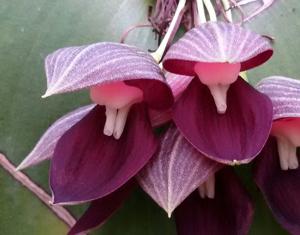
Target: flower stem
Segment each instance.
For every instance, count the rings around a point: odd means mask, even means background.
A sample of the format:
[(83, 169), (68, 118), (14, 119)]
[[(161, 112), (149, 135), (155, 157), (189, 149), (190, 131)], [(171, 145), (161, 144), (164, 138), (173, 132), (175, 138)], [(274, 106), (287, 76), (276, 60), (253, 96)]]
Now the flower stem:
[(51, 201), (51, 197), (41, 188), (32, 181), (30, 179), (28, 176), (21, 172), (16, 170), (15, 166), (2, 154), (0, 154), (0, 165), (15, 179), (29, 190), (43, 202), (57, 217), (70, 227), (72, 227), (76, 222), (76, 221), (73, 217), (64, 207), (57, 205), (51, 205), (49, 202)]
[(228, 0), (222, 0), (223, 6), (224, 7), (226, 16), (228, 21), (231, 22), (233, 21), (231, 9), (230, 5), (230, 1)]
[(180, 24), (181, 19), (183, 15), (185, 8), (186, 0), (179, 0), (179, 2), (173, 18), (167, 31), (161, 43), (158, 48), (155, 52), (151, 54), (156, 61), (159, 62), (160, 62), (164, 53), (166, 49), (169, 45), (173, 39), (175, 35)]
[(210, 21), (217, 21), (217, 18), (216, 13), (212, 4), (210, 0), (203, 0), (205, 6), (207, 10), (209, 15)]
[(203, 2), (203, 0), (196, 0), (198, 13), (198, 20), (200, 24), (203, 23), (205, 23), (207, 20), (206, 19), (204, 7)]

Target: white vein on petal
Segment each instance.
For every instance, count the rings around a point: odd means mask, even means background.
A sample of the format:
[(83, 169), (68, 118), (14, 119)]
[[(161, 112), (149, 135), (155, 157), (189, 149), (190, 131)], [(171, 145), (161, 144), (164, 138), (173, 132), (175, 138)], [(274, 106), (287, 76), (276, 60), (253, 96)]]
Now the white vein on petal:
[(189, 31), (171, 47), (165, 57), (165, 60), (170, 60), (175, 59), (200, 62), (227, 62), (234, 63), (243, 62), (251, 59), (263, 52), (272, 49), (269, 41), (265, 38), (249, 30), (243, 28), (237, 25), (220, 22), (208, 22), (197, 27)]
[(114, 81), (136, 79), (153, 79), (164, 83), (164, 78), (157, 64), (151, 56), (145, 52), (137, 48), (123, 44), (113, 43), (98, 43), (86, 46), (72, 47), (60, 49), (46, 57), (46, 70), (48, 89), (45, 96), (62, 93), (90, 87), (90, 86)]
[(160, 150), (153, 158), (150, 162), (140, 173), (137, 178), (142, 188), (170, 215), (175, 208), (193, 191), (202, 183), (206, 180), (207, 177), (218, 169), (220, 165), (213, 161), (212, 161), (201, 155), (188, 143), (173, 125), (167, 132), (163, 138)]
[(273, 120), (281, 118), (296, 117), (300, 117), (300, 83), (298, 80), (286, 77), (280, 76), (272, 76), (263, 79), (257, 84), (256, 88), (261, 92), (268, 96), (271, 100), (273, 105)]

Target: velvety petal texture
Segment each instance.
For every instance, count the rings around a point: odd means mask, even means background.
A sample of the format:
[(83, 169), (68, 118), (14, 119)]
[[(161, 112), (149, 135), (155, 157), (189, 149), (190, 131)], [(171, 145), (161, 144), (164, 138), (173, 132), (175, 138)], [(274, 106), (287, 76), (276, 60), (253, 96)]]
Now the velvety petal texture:
[(192, 29), (185, 34), (181, 39), (170, 47), (164, 59), (163, 64), (164, 68), (173, 73), (192, 76), (195, 76), (194, 67), (197, 62), (212, 63), (220, 63), (224, 62), (233, 63), (241, 63), (241, 71), (248, 70), (265, 62), (272, 56), (273, 52), (271, 45), (268, 39), (236, 24), (221, 22), (208, 22)]
[(93, 200), (106, 196), (121, 187), (141, 170), (154, 154), (157, 148), (157, 140), (153, 134), (150, 122), (147, 118), (145, 104), (135, 104), (131, 108), (124, 131), (119, 140), (110, 137), (103, 134), (103, 129), (105, 121), (105, 110), (104, 106), (97, 106), (87, 115), (80, 121), (65, 133), (59, 140), (55, 149), (54, 156), (51, 162), (50, 177), (50, 184), (53, 194), (53, 199), (54, 203), (59, 203), (70, 204)]
[(251, 200), (248, 194), (243, 187), (234, 173), (232, 169), (226, 168), (217, 173), (216, 178), (216, 194), (214, 199), (201, 199), (197, 190), (183, 202), (175, 211), (175, 218), (177, 229), (177, 235), (246, 235), (248, 232), (252, 221), (254, 208)]
[[(300, 235), (300, 200), (299, 202), (300, 194), (300, 168), (293, 170), (288, 170), (286, 171), (282, 170), (280, 166), (276, 139), (272, 136), (255, 162), (254, 173), (254, 178), (257, 184), (264, 196), (275, 217), (280, 224), (293, 235)], [(298, 153), (298, 159), (300, 156), (298, 151)]]
[(63, 134), (92, 110), (96, 106), (93, 104), (91, 105), (83, 106), (65, 115), (52, 124), (40, 139), (34, 148), (16, 169), (21, 170), (26, 168), (37, 164), (45, 160), (52, 158), (56, 144), (59, 139)]
[(162, 138), (160, 148), (157, 153), (140, 173), (137, 178), (140, 185), (168, 214), (170, 216), (174, 209), (190, 194), (204, 182), (213, 174), (222, 167), (222, 165), (205, 157), (196, 150), (191, 144), (187, 142), (174, 125), (172, 125)]
[(300, 117), (300, 82), (297, 80), (285, 77), (279, 76), (272, 76), (263, 79), (258, 83), (257, 88), (259, 91), (267, 95), (271, 100), (273, 104), (273, 111), (274, 115), (273, 118), (274, 120), (282, 118)]
[(260, 152), (266, 142), (270, 132), (272, 123), (272, 104), (269, 98), (265, 95), (257, 91), (246, 82), (240, 78), (230, 86), (227, 95), (227, 101), (228, 107), (225, 114), (218, 114), (214, 102), (214, 101), (208, 88), (199, 81), (199, 79), (195, 78), (179, 99), (175, 105), (173, 118), (175, 123), (181, 132), (190, 143), (197, 149), (206, 156), (221, 163), (233, 165), (248, 163)]
[(94, 228), (102, 225), (112, 216), (114, 212), (122, 206), (123, 202), (127, 199), (131, 192), (133, 187), (133, 182), (129, 182), (123, 186), (123, 187), (103, 198), (92, 201), (88, 209), (87, 210), (71, 229), (67, 235), (76, 235), (81, 233), (86, 232)]
[(150, 54), (143, 51), (135, 47), (123, 44), (104, 42), (89, 45), (64, 48), (58, 50), (47, 56), (45, 63), (47, 82), (47, 89), (45, 97), (55, 94), (69, 92), (78, 90), (96, 85), (120, 81), (125, 81), (127, 85), (135, 86), (141, 89), (144, 94), (144, 99), (151, 107), (159, 109), (168, 107), (172, 105), (173, 99), (171, 92), (168, 86), (164, 81), (164, 77), (161, 70)]
[(171, 121), (172, 117), (172, 110), (170, 107), (169, 109), (163, 110), (161, 110), (149, 109), (149, 116), (151, 123), (152, 126), (154, 127), (158, 127), (170, 121)]

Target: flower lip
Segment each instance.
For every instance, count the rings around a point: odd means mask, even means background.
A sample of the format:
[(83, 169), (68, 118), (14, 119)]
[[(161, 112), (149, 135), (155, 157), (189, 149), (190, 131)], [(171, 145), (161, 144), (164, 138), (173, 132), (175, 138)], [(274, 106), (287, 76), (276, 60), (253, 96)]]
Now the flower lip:
[(45, 62), (45, 66), (47, 81), (47, 91), (43, 97), (47, 97), (54, 94), (64, 93), (79, 90), (97, 85), (108, 84), (108, 83), (122, 81), (128, 85), (137, 87), (143, 91), (144, 95), (144, 100), (151, 108), (158, 109), (164, 109), (170, 107), (173, 103), (173, 98), (172, 93), (168, 85), (166, 84), (165, 79), (161, 70), (150, 54), (143, 51), (135, 47), (117, 43), (104, 42), (89, 45), (65, 48), (60, 49), (47, 56)]
[(205, 63), (231, 63), (229, 64), (241, 63), (241, 71), (245, 71), (260, 65), (267, 61), (272, 56), (273, 52), (270, 42), (266, 38), (251, 31), (234, 24), (221, 22), (208, 22), (190, 30), (177, 42), (170, 48), (163, 62), (164, 68), (170, 72), (184, 75), (193, 76), (195, 75), (194, 67), (196, 63), (202, 62)]
[(127, 119), (127, 124), (123, 133), (119, 140), (105, 136), (102, 132), (105, 121), (105, 110), (103, 106), (97, 106), (92, 110), (81, 120), (68, 130), (60, 139), (57, 143), (51, 163), (50, 172), (50, 187), (53, 194), (53, 203), (66, 204), (76, 204), (101, 198), (108, 195), (121, 187), (134, 177), (145, 165), (150, 159), (156, 151), (158, 144), (157, 140), (154, 135), (149, 121), (146, 114), (147, 110), (144, 103), (133, 105)]
[[(227, 95), (228, 109), (224, 115), (218, 114), (213, 99), (207, 86), (203, 85), (198, 79), (194, 79), (176, 103), (173, 110), (173, 119), (176, 125), (185, 138), (199, 151), (211, 159), (224, 164), (235, 165), (248, 163), (256, 157), (263, 147), (267, 140), (270, 133), (272, 122), (272, 104), (269, 98), (252, 87), (241, 78), (231, 85)], [(192, 111), (194, 115), (186, 115)]]
[(178, 235), (195, 234), (248, 234), (253, 219), (254, 209), (254, 205), (249, 195), (238, 178), (233, 169), (227, 167), (216, 173), (216, 186), (215, 199), (204, 198), (203, 200), (197, 191), (196, 191), (189, 196), (175, 211), (175, 219)]

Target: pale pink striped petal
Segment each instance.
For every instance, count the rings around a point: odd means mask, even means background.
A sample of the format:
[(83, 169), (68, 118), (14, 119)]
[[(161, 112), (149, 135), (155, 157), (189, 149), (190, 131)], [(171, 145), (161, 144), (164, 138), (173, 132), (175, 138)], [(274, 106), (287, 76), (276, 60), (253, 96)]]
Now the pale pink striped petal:
[(279, 76), (273, 76), (262, 79), (257, 85), (257, 89), (261, 92), (267, 95), (271, 100), (273, 104), (273, 120), (284, 118), (300, 117), (300, 81), (293, 79), (285, 77)]
[(166, 80), (172, 91), (175, 101), (179, 98), (182, 93), (187, 87), (194, 77), (192, 76), (188, 76), (180, 75), (168, 72), (165, 74)]
[(21, 163), (16, 169), (21, 170), (37, 164), (45, 160), (52, 158), (56, 144), (62, 135), (75, 124), (79, 121), (91, 110), (96, 106), (92, 104), (85, 106), (81, 107), (65, 115), (52, 124), (49, 128), (43, 135), (38, 142), (34, 148), (29, 154)]
[[(135, 47), (123, 44), (104, 42), (84, 46), (64, 48), (58, 50), (47, 56), (45, 63), (46, 74), (47, 78), (47, 90), (43, 98), (55, 94), (74, 91), (90, 87), (96, 85), (119, 81), (124, 81), (128, 85), (136, 86), (142, 90), (144, 94), (144, 100), (150, 104), (165, 105), (169, 105), (173, 100), (168, 86), (165, 82), (165, 79), (161, 70), (150, 54), (143, 51)], [(155, 93), (152, 92), (154, 89)]]
[(222, 22), (208, 22), (190, 30), (177, 42), (170, 48), (165, 57), (163, 62), (164, 68), (170, 72), (178, 74), (195, 76), (194, 67), (197, 62), (212, 63), (221, 63), (225, 62), (232, 63), (241, 63), (241, 71), (247, 70), (262, 64), (270, 58), (273, 52), (272, 48), (268, 39), (249, 30), (235, 24)]
[(206, 181), (209, 176), (217, 171), (222, 165), (210, 160), (200, 153), (189, 143), (185, 139), (173, 125), (172, 125), (162, 139), (160, 149), (157, 153), (140, 173), (137, 177), (138, 181), (141, 186), (168, 214), (170, 216), (174, 209), (191, 193), (205, 181)]

